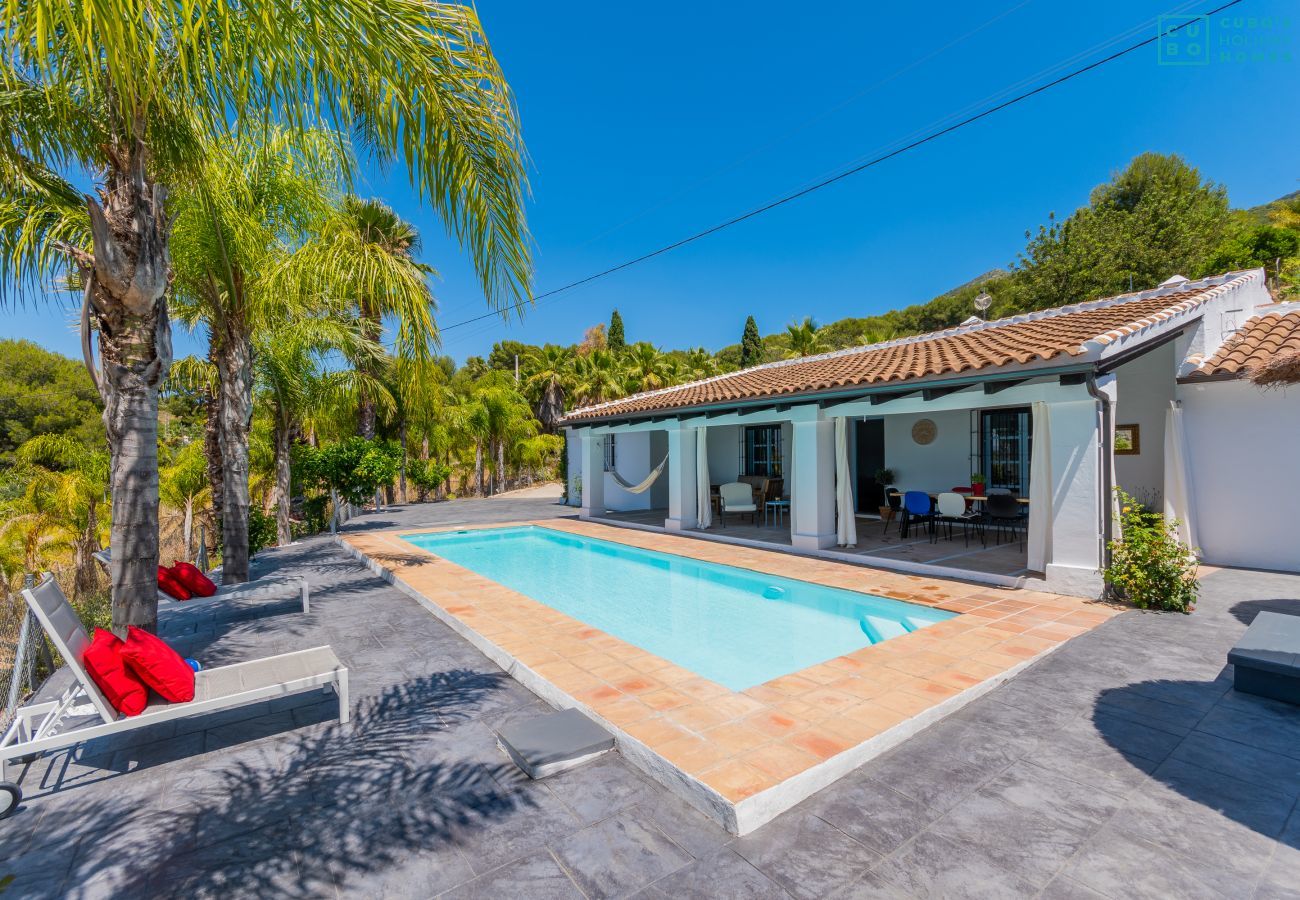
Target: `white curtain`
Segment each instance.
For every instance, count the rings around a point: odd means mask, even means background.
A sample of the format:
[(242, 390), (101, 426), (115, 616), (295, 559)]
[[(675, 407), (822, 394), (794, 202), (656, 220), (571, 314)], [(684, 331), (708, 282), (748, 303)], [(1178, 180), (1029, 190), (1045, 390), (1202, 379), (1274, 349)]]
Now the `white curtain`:
[(1033, 403), (1032, 448), (1030, 474), (1029, 517), (1027, 547), (1027, 567), (1030, 571), (1043, 572), (1051, 554), (1051, 537), (1053, 513), (1053, 480), (1052, 476), (1050, 412), (1048, 405), (1041, 400)]
[(1186, 468), (1186, 445), (1182, 411), (1177, 401), (1171, 401), (1166, 417), (1164, 443), (1163, 511), (1166, 519), (1177, 520), (1179, 539), (1192, 548), (1196, 548), (1195, 532), (1191, 517), (1191, 500)]
[(794, 451), (797, 440), (798, 425), (793, 425), (791, 429), (791, 437), (789, 449), (785, 463), (785, 482), (789, 489), (789, 526), (792, 544), (796, 533), (796, 512), (798, 485), (796, 484), (797, 476), (796, 462), (794, 456)]
[(700, 529), (708, 529), (712, 523), (710, 488), (710, 480), (707, 443), (707, 428), (699, 427), (697, 431), (696, 463), (697, 493), (697, 524)]
[(835, 418), (836, 487), (837, 537), (839, 546), (856, 547), (856, 524), (853, 506), (853, 498), (848, 454), (847, 421), (844, 416)]

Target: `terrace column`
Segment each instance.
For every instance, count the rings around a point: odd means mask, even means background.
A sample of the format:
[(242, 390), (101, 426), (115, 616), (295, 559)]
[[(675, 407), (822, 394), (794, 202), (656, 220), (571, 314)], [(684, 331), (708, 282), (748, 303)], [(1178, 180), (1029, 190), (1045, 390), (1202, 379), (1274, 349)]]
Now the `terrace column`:
[(604, 495), (604, 465), (603, 436), (584, 430), (580, 436), (580, 468), (582, 480), (580, 518), (603, 517), (606, 511)]
[(697, 465), (696, 453), (697, 443), (697, 428), (684, 426), (679, 422), (674, 422), (667, 427), (668, 446), (669, 514), (665, 522), (665, 530), (684, 531), (697, 528), (697, 483), (696, 479)]
[(797, 549), (816, 550), (832, 547), (836, 541), (834, 477), (835, 472), (833, 420), (793, 421), (792, 456), (793, 468), (791, 490), (792, 546)]

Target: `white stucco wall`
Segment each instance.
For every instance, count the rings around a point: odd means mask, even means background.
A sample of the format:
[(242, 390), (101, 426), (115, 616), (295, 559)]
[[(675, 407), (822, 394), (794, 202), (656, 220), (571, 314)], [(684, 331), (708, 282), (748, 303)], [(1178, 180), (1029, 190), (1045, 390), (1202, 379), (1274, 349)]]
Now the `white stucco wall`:
[(740, 425), (723, 425), (721, 426), (707, 426), (707, 437), (710, 481), (714, 484), (733, 482), (739, 477), (740, 457)]
[(1149, 501), (1158, 509), (1163, 487), (1163, 447), (1166, 412), (1174, 396), (1176, 367), (1174, 343), (1157, 348), (1116, 369), (1117, 387), (1117, 401), (1114, 408), (1115, 427), (1131, 423), (1140, 425), (1140, 453), (1136, 455), (1116, 454), (1114, 462), (1117, 485), (1140, 500)]
[(1300, 389), (1263, 392), (1240, 380), (1177, 386), (1186, 428), (1192, 519), (1205, 563), (1300, 572), (1300, 465), (1296, 448), (1300, 446)]
[[(617, 435), (615, 439), (615, 468), (623, 479), (634, 484), (638, 483), (648, 475), (650, 470), (659, 460), (651, 461), (651, 432), (631, 432)], [(636, 495), (621, 487), (607, 471), (604, 475), (605, 489), (605, 505), (608, 510), (617, 511), (643, 510), (651, 508), (652, 494), (649, 490)]]
[(577, 487), (582, 470), (582, 466), (580, 440), (578, 436), (579, 432), (573, 429), (566, 429), (565, 434), (567, 458), (567, 488), (566, 501), (567, 505), (577, 507), (580, 503)]
[[(952, 410), (900, 415), (888, 415), (884, 418), (885, 464), (896, 472), (895, 486), (901, 490), (943, 491), (970, 483), (970, 410)], [(936, 439), (928, 445), (919, 445), (912, 438), (912, 426), (921, 418), (929, 418), (935, 423), (937, 431)]]

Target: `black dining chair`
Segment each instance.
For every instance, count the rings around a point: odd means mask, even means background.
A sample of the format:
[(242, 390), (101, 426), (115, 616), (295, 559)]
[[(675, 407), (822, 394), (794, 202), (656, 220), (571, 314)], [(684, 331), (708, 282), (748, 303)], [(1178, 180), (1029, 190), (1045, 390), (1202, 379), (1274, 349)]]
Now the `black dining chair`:
[(1027, 518), (1022, 514), (1021, 505), (1017, 499), (1009, 493), (990, 493), (985, 499), (985, 508), (983, 522), (985, 529), (985, 546), (987, 542), (987, 530), (991, 527), (996, 533), (995, 541), (999, 545), (1002, 532), (1018, 535), (1022, 549), (1026, 529)]
[(887, 506), (887, 514), (881, 517), (883, 518), (882, 534), (886, 534), (891, 521), (900, 517), (900, 513), (902, 501), (902, 493), (891, 490), (886, 490), (885, 494)]

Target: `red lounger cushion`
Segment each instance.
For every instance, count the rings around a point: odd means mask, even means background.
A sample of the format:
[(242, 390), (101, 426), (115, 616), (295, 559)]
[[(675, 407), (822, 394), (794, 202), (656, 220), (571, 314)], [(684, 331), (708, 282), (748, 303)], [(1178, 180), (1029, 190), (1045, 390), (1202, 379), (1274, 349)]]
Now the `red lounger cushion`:
[(139, 715), (147, 705), (148, 693), (145, 683), (127, 666), (123, 657), (124, 642), (110, 632), (96, 628), (92, 642), (83, 653), (82, 664), (91, 679), (104, 695), (114, 709), (127, 716)]
[(173, 577), (192, 595), (196, 597), (210, 597), (216, 594), (218, 588), (204, 573), (195, 566), (187, 562), (176, 561), (170, 570)]
[(179, 654), (158, 637), (131, 625), (122, 652), (124, 661), (143, 682), (169, 702), (187, 702), (193, 700), (195, 693), (195, 673)]
[(191, 599), (192, 594), (182, 583), (178, 581), (170, 569), (158, 565), (158, 589), (176, 600), (183, 601)]

